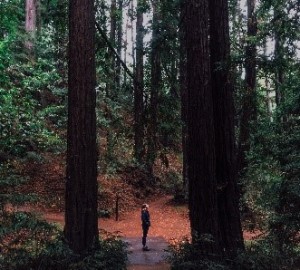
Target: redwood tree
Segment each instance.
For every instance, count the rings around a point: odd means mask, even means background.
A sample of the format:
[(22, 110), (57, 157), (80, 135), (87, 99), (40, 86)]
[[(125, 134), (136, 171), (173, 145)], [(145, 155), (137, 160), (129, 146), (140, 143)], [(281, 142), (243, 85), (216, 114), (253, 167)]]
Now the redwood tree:
[(161, 39), (160, 27), (159, 23), (160, 17), (160, 12), (159, 8), (160, 0), (154, 0), (152, 5), (153, 9), (152, 33), (151, 52), (150, 56), (151, 70), (151, 86), (150, 101), (149, 116), (148, 141), (147, 163), (149, 175), (153, 176), (153, 167), (157, 153), (157, 133), (158, 121), (157, 117), (158, 105), (158, 95), (161, 88), (161, 52), (160, 54), (162, 40)]
[(186, 73), (186, 56), (185, 33), (185, 15), (184, 11), (185, 5), (185, 0), (181, 0), (180, 5), (180, 14), (179, 37), (179, 57), (180, 55), (179, 64), (179, 83), (181, 98), (181, 109), (182, 131), (182, 144), (183, 166), (182, 172), (183, 182), (183, 190), (186, 199), (188, 196), (188, 172), (187, 167), (188, 169), (187, 152), (187, 135), (188, 137), (187, 128), (187, 119), (188, 109), (187, 96)]
[(242, 234), (239, 211), (235, 159), (234, 116), (233, 93), (233, 86), (231, 82), (230, 69), (230, 50), (228, 0), (210, 0), (210, 48), (212, 75), (212, 86), (214, 109), (215, 142), (216, 160), (217, 197), (218, 205), (218, 219), (220, 234), (220, 244), (227, 255), (234, 256), (238, 249), (243, 249), (243, 243)]
[[(123, 0), (118, 0), (118, 9), (117, 28), (117, 51), (118, 55), (122, 56), (121, 55), (122, 48), (123, 24)], [(121, 82), (121, 61), (118, 59), (116, 62), (116, 79), (115, 77), (116, 83), (116, 88), (118, 92), (120, 90)], [(124, 57), (125, 59), (125, 54)]]
[(136, 70), (135, 75), (136, 79), (134, 83), (134, 115), (135, 125), (134, 144), (135, 142), (134, 149), (135, 157), (138, 162), (142, 162), (142, 158), (144, 153), (144, 103), (143, 99), (144, 77), (144, 66), (143, 62), (144, 48), (143, 44), (144, 34), (143, 22), (144, 8), (144, 4), (145, 6), (144, 0), (137, 0), (137, 11), (136, 34)]
[(37, 0), (26, 0), (26, 4), (25, 9), (26, 13), (25, 24), (25, 29), (28, 35), (28, 39), (25, 43), (25, 47), (27, 48), (30, 53), (32, 53), (34, 45), (33, 41), (35, 37), (36, 32), (37, 12)]
[(215, 163), (214, 129), (213, 114), (213, 100), (211, 88), (211, 77), (209, 41), (209, 17), (208, 0), (187, 0), (185, 4), (185, 23), (186, 29), (185, 34), (187, 54), (187, 73), (186, 77), (188, 93), (188, 104), (189, 108), (187, 118), (188, 140), (187, 146), (188, 166), (189, 188), (189, 205), (191, 226), (193, 237), (193, 241), (197, 243), (203, 252), (216, 254), (220, 253), (218, 235), (218, 220), (216, 190)]
[(97, 242), (98, 238), (97, 205), (97, 168), (96, 145), (95, 88), (96, 83), (95, 64), (95, 25), (94, 4), (94, 0), (70, 0), (69, 5), (69, 60), (68, 83), (69, 88), (68, 95), (68, 128), (66, 186), (65, 237), (71, 249), (77, 253), (82, 253), (94, 247)]
[(257, 117), (256, 90), (256, 58), (257, 54), (255, 38), (257, 34), (257, 21), (255, 12), (256, 0), (247, 0), (247, 19), (248, 17), (247, 26), (247, 42), (245, 52), (245, 91), (243, 95), (242, 102), (242, 108), (240, 124), (239, 140), (238, 159), (238, 172), (242, 173), (244, 168), (247, 166), (246, 158), (246, 154), (250, 148), (250, 140), (251, 124)]

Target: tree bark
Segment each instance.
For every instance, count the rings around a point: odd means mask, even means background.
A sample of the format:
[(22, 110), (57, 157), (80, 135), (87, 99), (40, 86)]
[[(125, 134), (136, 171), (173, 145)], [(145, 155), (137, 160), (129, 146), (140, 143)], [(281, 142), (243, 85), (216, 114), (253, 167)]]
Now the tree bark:
[(96, 100), (95, 87), (96, 83), (95, 60), (95, 25), (94, 4), (94, 0), (70, 0), (69, 5), (69, 64), (68, 83), (69, 87), (68, 96), (68, 113), (67, 158), (66, 183), (66, 192), (65, 229), (64, 227), (65, 236), (70, 247), (75, 252), (81, 254), (93, 248), (98, 241), (97, 197), (97, 191), (98, 187), (97, 180), (96, 132), (96, 119), (95, 110)]
[(153, 9), (152, 33), (151, 52), (150, 58), (151, 68), (151, 86), (150, 101), (149, 120), (148, 137), (147, 162), (148, 170), (151, 176), (153, 176), (153, 167), (157, 154), (157, 127), (158, 125), (157, 120), (158, 100), (158, 96), (161, 86), (161, 57), (160, 52), (161, 48), (161, 42), (159, 21), (160, 17), (159, 7), (160, 1), (158, 0), (154, 0), (152, 5)]
[(188, 197), (188, 173), (187, 150), (187, 138), (188, 134), (187, 129), (187, 124), (188, 104), (187, 95), (186, 68), (187, 70), (186, 61), (186, 46), (184, 37), (185, 35), (185, 23), (184, 4), (185, 0), (181, 0), (180, 7), (180, 11), (179, 40), (180, 44), (179, 51), (180, 56), (179, 63), (179, 80), (181, 99), (181, 109), (182, 131), (182, 144), (183, 166), (182, 174), (183, 178), (183, 189), (186, 200)]
[(190, 219), (192, 232), (193, 242), (197, 244), (201, 252), (208, 254), (220, 254), (218, 234), (218, 219), (216, 191), (215, 158), (214, 135), (213, 110), (213, 101), (211, 87), (211, 77), (209, 41), (209, 17), (208, 0), (187, 0), (185, 6), (185, 15), (187, 58), (187, 74), (188, 104), (189, 108), (187, 117), (188, 139), (187, 149), (188, 157), (189, 193), (189, 199)]
[[(115, 99), (116, 91), (116, 67), (115, 54), (109, 54), (109, 67), (108, 78), (106, 86), (106, 96), (107, 100)], [(117, 21), (116, 12), (117, 14), (116, 0), (112, 0), (110, 10), (110, 37), (109, 42), (114, 49), (116, 45), (116, 31)], [(106, 164), (111, 163), (114, 158), (114, 140), (113, 136), (111, 132), (112, 127), (110, 124), (106, 131), (106, 139), (107, 143), (106, 154)], [(105, 111), (105, 116), (109, 124), (113, 123), (112, 122), (111, 108), (107, 105)], [(108, 52), (110, 49), (108, 47)]]
[[(274, 54), (275, 62), (275, 97), (276, 105), (278, 106), (281, 104), (282, 100), (282, 91), (281, 87), (283, 83), (284, 79), (283, 60), (283, 46), (284, 42), (280, 32), (283, 30), (275, 28), (274, 34), (275, 46)], [(282, 5), (279, 5), (279, 7), (274, 7), (274, 19), (275, 21), (279, 21), (279, 26), (282, 22), (280, 21), (283, 16), (282, 11), (284, 9)]]
[(231, 81), (230, 66), (230, 54), (229, 21), (228, 4), (226, 0), (209, 0), (210, 10), (210, 44), (212, 77), (212, 84), (214, 116), (216, 160), (217, 195), (218, 205), (218, 218), (220, 234), (220, 244), (226, 256), (236, 257), (238, 249), (244, 249), (240, 218), (239, 207), (239, 194), (237, 188), (235, 153), (234, 117), (233, 86)]
[(257, 54), (255, 38), (257, 34), (257, 21), (255, 12), (256, 0), (247, 0), (248, 13), (247, 34), (247, 38), (245, 66), (245, 92), (242, 99), (242, 110), (240, 124), (239, 140), (238, 159), (238, 171), (240, 175), (247, 166), (246, 155), (250, 148), (250, 141), (251, 123), (257, 119), (257, 113), (256, 90), (256, 58)]
[(25, 9), (26, 9), (25, 29), (25, 30), (28, 35), (28, 39), (25, 43), (25, 46), (27, 50), (31, 53), (33, 53), (34, 43), (35, 36), (36, 32), (37, 10), (37, 0), (26, 0), (26, 5)]
[(143, 22), (143, 14), (144, 16), (143, 7), (143, 0), (138, 0), (137, 5), (137, 11), (136, 34), (136, 82), (134, 82), (134, 109), (135, 127), (134, 125), (135, 130), (134, 141), (135, 143), (134, 148), (134, 152), (136, 160), (141, 163), (143, 158), (144, 152), (144, 103), (143, 99), (144, 77), (144, 70), (143, 57), (144, 53), (143, 42), (144, 35)]
[[(120, 57), (121, 55), (122, 49), (122, 45), (123, 27), (123, 0), (118, 0), (118, 9), (117, 28), (117, 52)], [(121, 62), (118, 58), (116, 62), (116, 89), (119, 90), (121, 85)]]

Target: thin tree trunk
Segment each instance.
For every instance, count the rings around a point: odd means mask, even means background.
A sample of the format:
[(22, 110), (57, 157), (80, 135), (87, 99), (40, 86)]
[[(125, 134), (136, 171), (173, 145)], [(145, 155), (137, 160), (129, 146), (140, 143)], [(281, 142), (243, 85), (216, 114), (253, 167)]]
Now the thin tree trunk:
[(143, 42), (144, 37), (143, 20), (143, 0), (138, 0), (137, 5), (137, 11), (136, 34), (136, 81), (134, 84), (134, 104), (135, 126), (135, 134), (134, 139), (135, 143), (135, 147), (134, 151), (136, 160), (141, 163), (143, 158), (144, 152), (144, 103), (143, 99), (144, 77), (144, 70), (143, 57), (144, 53)]
[(96, 86), (95, 49), (95, 25), (94, 4), (94, 0), (70, 0), (69, 5), (69, 64), (68, 83), (69, 87), (68, 98), (68, 117), (67, 156), (65, 212), (65, 226), (64, 231), (68, 244), (73, 251), (81, 254), (93, 248), (98, 241), (97, 197), (98, 186), (97, 181), (96, 129), (96, 116), (95, 111), (96, 101), (95, 84)]
[(153, 167), (157, 154), (157, 121), (158, 99), (158, 94), (160, 90), (161, 86), (161, 57), (160, 52), (161, 48), (161, 40), (159, 27), (159, 23), (160, 15), (159, 8), (160, 0), (153, 0), (153, 11), (152, 32), (151, 55), (150, 54), (151, 72), (151, 88), (149, 120), (148, 139), (148, 145), (147, 160), (148, 170), (151, 176), (153, 176)]
[(237, 189), (237, 185), (235, 159), (234, 116), (233, 87), (231, 80), (230, 65), (229, 20), (228, 5), (227, 0), (210, 0), (210, 38), (212, 77), (212, 85), (214, 108), (215, 143), (216, 155), (216, 168), (218, 211), (218, 218), (220, 234), (220, 244), (225, 254), (230, 257), (235, 257), (239, 249), (244, 249), (239, 210), (239, 193)]
[[(118, 9), (117, 28), (117, 52), (120, 57), (121, 57), (122, 49), (122, 45), (123, 27), (123, 0), (118, 0)], [(119, 90), (121, 85), (121, 61), (118, 59), (117, 58), (116, 65), (116, 89)]]
[[(116, 69), (115, 54), (109, 54), (109, 77), (107, 81), (106, 88), (106, 92), (107, 100), (113, 99), (115, 97), (116, 91)], [(115, 48), (116, 42), (116, 28), (117, 24), (116, 19), (116, 11), (117, 13), (116, 4), (116, 0), (112, 0), (111, 2), (110, 17), (110, 36), (109, 40), (111, 45)], [(107, 141), (106, 158), (106, 164), (109, 164), (114, 158), (114, 153), (113, 155), (114, 147), (114, 140), (113, 136), (111, 132), (112, 126), (110, 125), (107, 129), (106, 137)], [(108, 106), (106, 106), (106, 112), (105, 114), (108, 121), (110, 124), (112, 121), (111, 108)], [(108, 50), (109, 52), (109, 47)]]
[(26, 48), (29, 52), (31, 54), (33, 53), (34, 45), (34, 41), (36, 33), (37, 10), (37, 0), (26, 0), (26, 5), (25, 9), (26, 9), (25, 29), (25, 30), (28, 35), (28, 39), (25, 43), (25, 46)]
[(184, 0), (182, 0), (180, 6), (180, 22), (179, 37), (180, 45), (179, 52), (180, 56), (179, 63), (179, 79), (181, 98), (181, 109), (182, 131), (182, 143), (183, 165), (183, 189), (186, 200), (188, 197), (188, 173), (187, 150), (187, 138), (188, 134), (187, 129), (187, 124), (188, 104), (187, 95), (186, 68), (187, 70), (186, 61), (186, 46), (184, 38), (185, 34), (184, 15)]
[[(265, 72), (264, 86), (266, 90), (266, 98), (265, 96), (266, 104), (266, 109), (267, 115), (268, 115), (271, 122), (273, 121), (272, 111), (273, 111), (272, 101), (272, 97), (271, 93), (273, 90), (271, 89), (270, 82), (268, 76), (268, 71)], [(266, 58), (267, 54), (267, 51), (268, 47), (266, 39), (264, 42), (264, 55)]]
[[(129, 32), (128, 30), (130, 27), (129, 20), (130, 22), (130, 5), (128, 8), (127, 14), (127, 18), (125, 32), (124, 50), (124, 62), (127, 66), (127, 57), (128, 41)], [(126, 72), (124, 72), (123, 79), (123, 85), (126, 86), (127, 82), (127, 76)]]
[(41, 9), (41, 4), (40, 0), (36, 0), (36, 29), (38, 36), (41, 31), (42, 25)]
[(242, 173), (247, 166), (246, 155), (250, 148), (250, 141), (251, 123), (257, 119), (256, 87), (256, 54), (257, 56), (256, 44), (254, 40), (257, 34), (257, 21), (255, 12), (256, 0), (247, 0), (248, 14), (248, 29), (247, 34), (248, 38), (248, 42), (246, 46), (245, 73), (245, 93), (243, 93), (242, 104), (242, 111), (240, 125), (239, 139), (238, 160), (238, 172)]
[[(280, 30), (275, 29), (274, 39), (275, 41), (275, 48), (274, 52), (275, 64), (276, 64), (275, 69), (275, 97), (276, 105), (278, 106), (281, 104), (282, 100), (282, 92), (281, 87), (283, 83), (284, 79), (284, 73), (282, 64), (283, 60), (283, 54), (282, 50), (283, 46), (283, 41), (280, 32)], [(274, 12), (274, 16), (275, 20), (279, 21), (282, 16), (280, 13), (283, 12), (277, 9), (283, 6), (279, 4), (279, 7), (275, 8)]]
[(197, 244), (201, 252), (205, 253), (207, 258), (210, 254), (220, 254), (218, 234), (218, 215), (217, 208), (215, 166), (214, 130), (213, 115), (213, 101), (211, 87), (211, 77), (209, 41), (209, 21), (208, 14), (209, 12), (207, 0), (188, 0), (185, 5), (185, 15), (187, 58), (187, 71), (188, 105), (188, 143), (187, 147), (188, 159), (189, 191), (189, 201), (190, 219), (192, 232), (193, 242)]
[(132, 52), (132, 62), (133, 68), (135, 71), (136, 65), (135, 48), (134, 35), (134, 30), (133, 23), (134, 19), (133, 15), (134, 13), (134, 9), (133, 0), (131, 3), (130, 11), (131, 17), (130, 15), (131, 19), (131, 36)]

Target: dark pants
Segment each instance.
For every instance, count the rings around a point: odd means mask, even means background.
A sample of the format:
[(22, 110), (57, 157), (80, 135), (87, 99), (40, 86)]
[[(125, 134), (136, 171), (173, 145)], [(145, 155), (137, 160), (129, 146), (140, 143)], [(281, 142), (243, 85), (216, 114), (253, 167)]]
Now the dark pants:
[(149, 226), (147, 225), (142, 225), (143, 232), (142, 243), (144, 247), (146, 244), (146, 240), (149, 228)]

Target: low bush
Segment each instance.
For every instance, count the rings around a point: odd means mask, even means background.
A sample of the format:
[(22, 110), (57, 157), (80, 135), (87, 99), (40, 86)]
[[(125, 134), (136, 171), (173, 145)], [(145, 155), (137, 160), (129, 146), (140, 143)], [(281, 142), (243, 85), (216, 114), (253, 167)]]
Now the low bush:
[(125, 243), (119, 239), (111, 237), (104, 240), (100, 240), (97, 248), (84, 256), (80, 256), (72, 252), (68, 247), (64, 240), (62, 232), (56, 226), (48, 224), (46, 221), (41, 221), (29, 213), (21, 212), (2, 215), (0, 223), (0, 247), (1, 251), (0, 256), (0, 270), (7, 270), (71, 270), (118, 270), (126, 269), (127, 253)]
[(214, 261), (206, 259), (205, 254), (199, 254), (199, 253), (193, 244), (191, 244), (188, 240), (184, 240), (175, 245), (169, 247), (169, 255), (168, 260), (171, 264), (171, 269), (174, 270), (246, 270), (282, 270), (286, 269), (291, 270), (295, 270), (300, 269), (300, 252), (299, 247), (292, 248), (287, 252), (282, 253), (277, 247), (275, 241), (277, 240), (270, 235), (264, 239), (253, 241), (249, 244), (246, 245), (246, 250), (239, 253), (235, 260), (233, 260), (226, 258), (219, 259)]

